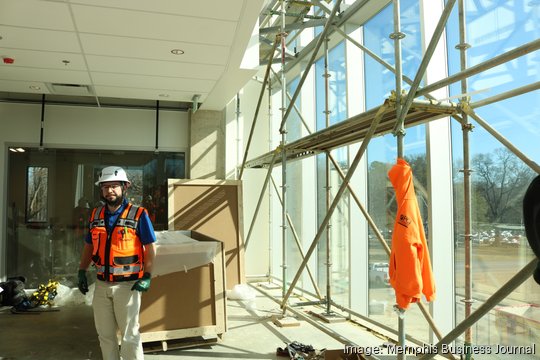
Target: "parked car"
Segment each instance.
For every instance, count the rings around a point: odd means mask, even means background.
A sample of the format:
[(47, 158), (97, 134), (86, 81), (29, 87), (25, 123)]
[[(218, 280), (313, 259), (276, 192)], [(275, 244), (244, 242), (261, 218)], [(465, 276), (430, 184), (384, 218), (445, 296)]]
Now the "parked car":
[(385, 286), (389, 286), (389, 267), (388, 263), (377, 262), (379, 263), (373, 263), (369, 265), (369, 284), (379, 287)]

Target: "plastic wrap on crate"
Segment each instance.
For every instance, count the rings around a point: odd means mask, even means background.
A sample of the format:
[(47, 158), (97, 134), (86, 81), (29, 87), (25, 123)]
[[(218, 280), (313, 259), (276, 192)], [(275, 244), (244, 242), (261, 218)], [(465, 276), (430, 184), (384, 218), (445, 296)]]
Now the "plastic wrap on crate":
[(189, 236), (191, 232), (182, 230), (177, 230), (173, 231), (156, 231), (156, 257), (154, 261), (152, 273), (153, 277), (181, 271), (186, 271), (210, 263), (218, 252), (220, 243), (216, 241), (199, 241), (194, 239)]

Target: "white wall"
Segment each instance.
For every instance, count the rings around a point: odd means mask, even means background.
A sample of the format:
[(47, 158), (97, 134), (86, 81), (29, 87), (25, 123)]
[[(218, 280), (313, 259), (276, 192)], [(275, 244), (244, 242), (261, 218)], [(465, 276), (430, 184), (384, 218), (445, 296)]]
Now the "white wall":
[[(244, 238), (247, 243), (245, 254), (245, 271), (247, 276), (258, 276), (267, 274), (269, 266), (269, 221), (268, 217), (269, 209), (268, 191), (265, 191), (261, 205), (249, 239), (248, 234), (254, 218), (254, 214), (259, 200), (267, 172), (267, 169), (245, 169), (242, 175), (243, 200)], [(237, 116), (237, 98), (233, 99), (225, 109), (226, 157), (225, 162), (227, 179), (237, 179), (239, 174), (238, 168), (242, 163), (253, 121), (257, 103), (261, 92), (262, 83), (253, 79), (238, 93), (240, 100), (239, 114)], [(268, 138), (269, 129), (268, 100), (268, 94), (265, 90), (254, 130), (253, 140), (249, 147), (247, 158), (249, 160), (266, 153), (271, 150)]]
[[(111, 108), (99, 108), (75, 106), (45, 105), (43, 146), (53, 148), (106, 149), (153, 151), (155, 147), (156, 110)], [(41, 116), (41, 104), (0, 103), (0, 230), (0, 279), (5, 276), (6, 232), (7, 164), (8, 146), (16, 146), (38, 147), (40, 142)], [(159, 117), (159, 150), (185, 152), (189, 159), (189, 118), (187, 112), (160, 110)]]
[[(364, 291), (369, 287), (368, 276), (368, 256), (369, 252), (368, 237), (368, 221), (350, 194), (350, 242), (349, 246), (350, 284), (356, 284), (350, 286), (350, 297), (348, 306), (353, 310), (364, 315), (368, 315), (369, 291)], [(364, 84), (363, 65), (363, 51), (351, 42), (346, 40), (346, 51), (348, 76), (347, 81), (347, 94), (349, 118), (366, 110), (364, 101), (357, 101), (364, 98), (364, 87), (357, 84)], [(367, 157), (365, 153), (351, 179), (350, 184), (363, 207), (367, 211), (368, 206), (367, 171)], [(361, 27), (349, 33), (352, 38), (360, 43), (363, 43), (363, 32)], [(362, 143), (358, 143), (349, 146), (349, 156), (351, 160), (355, 157)]]
[(194, 113), (191, 113), (190, 132), (190, 158), (189, 165), (191, 178), (206, 179), (225, 179), (225, 157), (226, 159), (225, 146), (224, 111), (202, 110), (198, 110)]
[[(428, 184), (430, 193), (429, 238), (432, 266), (436, 284), (445, 284), (437, 287), (436, 301), (430, 303), (431, 313), (437, 325), (438, 330), (445, 335), (455, 326), (454, 249), (453, 191), (452, 170), (452, 148), (450, 118), (444, 118), (426, 124), (428, 148), (428, 163), (430, 167)], [(443, 34), (433, 55), (426, 71), (426, 79), (430, 84), (447, 77), (446, 40)], [(423, 48), (427, 47), (444, 8), (444, 1), (422, 1), (422, 13), (425, 38)], [(447, 98), (447, 91), (443, 88), (430, 93), (436, 98)], [(431, 341), (438, 340), (431, 331)]]
[[(99, 108), (75, 106), (46, 105), (44, 120), (44, 147), (50, 147), (96, 149), (154, 150), (155, 140), (156, 112), (152, 109)], [(1, 103), (0, 108), (0, 141), (7, 145), (19, 144), (29, 146), (38, 146), (40, 138), (41, 104), (21, 104)], [(188, 112), (159, 110), (159, 149), (163, 151), (186, 151), (189, 147)]]

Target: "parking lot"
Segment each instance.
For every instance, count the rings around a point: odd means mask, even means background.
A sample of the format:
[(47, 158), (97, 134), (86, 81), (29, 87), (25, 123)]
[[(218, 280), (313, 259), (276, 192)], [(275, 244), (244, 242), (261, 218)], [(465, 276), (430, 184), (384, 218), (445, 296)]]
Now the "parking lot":
[[(472, 281), (473, 311), (484, 303), (494, 292), (498, 290), (520, 270), (535, 257), (528, 246), (510, 246), (502, 242), (497, 245), (492, 243), (476, 244), (472, 246)], [(525, 331), (523, 326), (515, 326), (511, 324), (529, 324), (530, 320), (527, 315), (501, 316), (503, 309), (529, 309), (540, 305), (540, 288), (531, 277), (478, 322), (473, 327), (474, 342), (483, 344), (494, 343), (525, 343), (530, 344), (532, 340), (540, 340), (540, 330), (529, 326)], [(392, 327), (396, 325), (395, 315), (392, 309), (395, 299), (393, 287), (377, 286), (373, 284), (370, 289), (370, 308), (374, 313), (369, 315), (375, 320)], [(456, 311), (456, 319), (458, 323), (464, 319), (465, 309), (462, 300), (465, 296), (465, 256), (463, 246), (457, 246), (454, 261), (455, 261)], [(409, 327), (414, 327), (417, 334), (429, 334), (428, 326), (423, 316), (416, 307), (412, 307), (407, 313)], [(378, 258), (382, 259), (385, 254), (381, 253)]]

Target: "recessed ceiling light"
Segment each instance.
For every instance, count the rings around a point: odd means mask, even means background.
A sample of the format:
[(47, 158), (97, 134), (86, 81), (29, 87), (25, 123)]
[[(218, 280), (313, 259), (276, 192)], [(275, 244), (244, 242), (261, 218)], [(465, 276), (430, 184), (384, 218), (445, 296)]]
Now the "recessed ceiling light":
[(184, 50), (178, 49), (173, 49), (172, 48), (171, 53), (175, 55), (180, 55), (184, 54)]
[(34, 90), (40, 90), (41, 88), (40, 86), (32, 85), (28, 87), (31, 89)]
[(12, 152), (17, 152), (17, 150), (13, 148), (10, 147), (9, 150)]
[(171, 95), (167, 94), (160, 94), (157, 96), (162, 97), (163, 97), (167, 98)]

